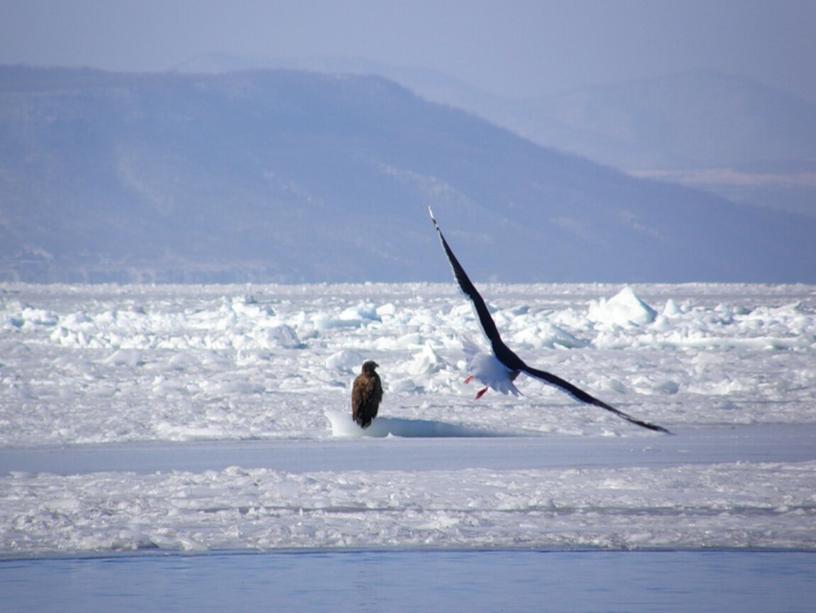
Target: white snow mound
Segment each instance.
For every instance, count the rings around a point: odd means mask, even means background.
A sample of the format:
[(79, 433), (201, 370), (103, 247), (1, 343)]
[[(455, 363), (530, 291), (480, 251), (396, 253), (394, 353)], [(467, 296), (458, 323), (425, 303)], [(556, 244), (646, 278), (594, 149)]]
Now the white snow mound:
[(648, 324), (653, 322), (657, 315), (657, 311), (636, 295), (632, 288), (627, 286), (610, 299), (601, 298), (597, 301), (591, 301), (587, 318), (592, 322), (623, 326)]

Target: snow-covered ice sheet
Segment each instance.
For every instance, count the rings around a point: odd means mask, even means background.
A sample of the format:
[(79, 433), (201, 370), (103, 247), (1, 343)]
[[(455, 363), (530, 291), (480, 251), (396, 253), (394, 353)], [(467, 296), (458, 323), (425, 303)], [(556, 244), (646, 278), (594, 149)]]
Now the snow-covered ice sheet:
[(0, 541), (7, 553), (35, 553), (120, 550), (221, 550), (228, 549), (417, 547), (448, 548), (761, 548), (816, 549), (816, 492), (813, 487), (816, 461), (791, 464), (742, 462), (733, 464), (691, 465), (667, 468), (631, 467), (492, 471), (488, 469), (409, 471), (358, 470), (299, 473), (232, 467), (219, 471), (155, 473), (94, 473), (79, 475), (12, 475), (0, 483), (4, 503), (0, 516)]
[[(713, 285), (488, 285), (481, 287), (506, 342), (532, 365), (556, 373), (631, 414), (678, 431), (677, 438), (728, 426), (753, 428), (745, 453), (724, 459), (715, 454), (642, 463), (599, 458), (590, 466), (580, 466), (581, 444), (603, 448), (599, 441), (620, 439), (646, 446), (659, 437), (529, 379), (517, 381), (524, 396), (516, 399), (491, 392), (477, 402), (465, 379), (462, 335), (481, 340), (469, 303), (450, 285), (172, 286), (40, 286), (0, 285), (0, 450), (29, 457), (63, 448), (90, 452), (89, 471), (0, 470), (0, 552), (6, 555), (145, 549), (188, 550), (352, 547), (735, 548), (816, 549), (816, 456), (779, 458), (756, 451), (765, 431), (786, 424), (810, 432), (816, 422), (816, 288), (807, 286)], [(286, 443), (295, 455), (322, 446), (363, 450), (360, 464), (296, 469), (255, 461), (252, 466), (184, 467), (185, 449), (201, 441), (265, 441)], [(385, 388), (380, 424), (369, 433), (392, 438), (366, 438), (346, 422), (350, 383), (365, 358), (378, 361)], [(474, 459), (484, 437), (499, 437), (493, 451), (516, 459), (487, 465), (476, 460), (415, 468), (399, 437), (437, 437), (436, 453), (455, 453), (464, 443)], [(180, 466), (105, 468), (105, 453), (158, 444), (180, 443)], [(540, 464), (522, 441), (568, 438), (576, 443), (562, 465)], [(364, 463), (367, 445), (388, 445), (394, 443), (388, 469)]]

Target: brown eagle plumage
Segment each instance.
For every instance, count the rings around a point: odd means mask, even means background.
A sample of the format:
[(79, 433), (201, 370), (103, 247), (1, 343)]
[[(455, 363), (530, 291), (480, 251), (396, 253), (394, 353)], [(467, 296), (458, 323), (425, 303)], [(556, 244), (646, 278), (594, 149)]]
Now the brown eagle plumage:
[(383, 396), (383, 391), (380, 376), (374, 371), (379, 365), (370, 360), (363, 363), (361, 372), (354, 380), (352, 391), (352, 418), (363, 428), (367, 428), (377, 415), (379, 405)]

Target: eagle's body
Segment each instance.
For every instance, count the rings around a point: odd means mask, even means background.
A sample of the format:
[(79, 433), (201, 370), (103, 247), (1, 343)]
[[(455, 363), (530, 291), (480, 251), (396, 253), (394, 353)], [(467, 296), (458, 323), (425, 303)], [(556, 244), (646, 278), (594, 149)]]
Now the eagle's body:
[(352, 389), (352, 418), (363, 428), (367, 428), (377, 415), (379, 405), (383, 396), (383, 391), (380, 377), (375, 371), (377, 364), (372, 361), (366, 361), (362, 366), (362, 372), (355, 378)]

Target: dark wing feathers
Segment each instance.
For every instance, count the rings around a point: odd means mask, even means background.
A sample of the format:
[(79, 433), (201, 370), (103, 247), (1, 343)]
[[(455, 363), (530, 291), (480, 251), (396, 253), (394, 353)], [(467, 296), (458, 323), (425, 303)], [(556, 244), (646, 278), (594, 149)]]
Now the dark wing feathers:
[(449, 246), (429, 206), (429, 213), (451, 266), (456, 280), (461, 290), (472, 302), (484, 333), (490, 342), (495, 355), (503, 364), (512, 370), (519, 370), (523, 363), (504, 343), (484, 301)]
[(556, 375), (529, 367), (511, 350), (502, 341), (500, 335), (483, 299), (476, 289), (452, 251), (439, 227), (432, 211), (429, 206), (429, 213), (451, 266), (456, 280), (461, 289), (473, 303), (483, 331), (491, 343), (494, 354), (504, 365), (514, 371), (522, 371), (529, 375), (561, 389), (579, 401), (605, 409), (636, 425), (655, 431), (670, 433), (667, 429), (660, 426), (639, 420), (605, 403)]
[(354, 421), (364, 428), (368, 427), (377, 415), (379, 405), (382, 399), (383, 393), (380, 377), (375, 373), (370, 374), (362, 373), (356, 377), (353, 384), (352, 393), (352, 414)]
[(662, 432), (669, 434), (668, 430), (660, 426), (639, 420), (611, 406), (596, 398), (565, 380), (557, 376), (550, 373), (529, 367), (525, 364), (521, 369), (525, 373), (560, 388), (578, 400), (607, 410), (632, 423), (651, 430)]

